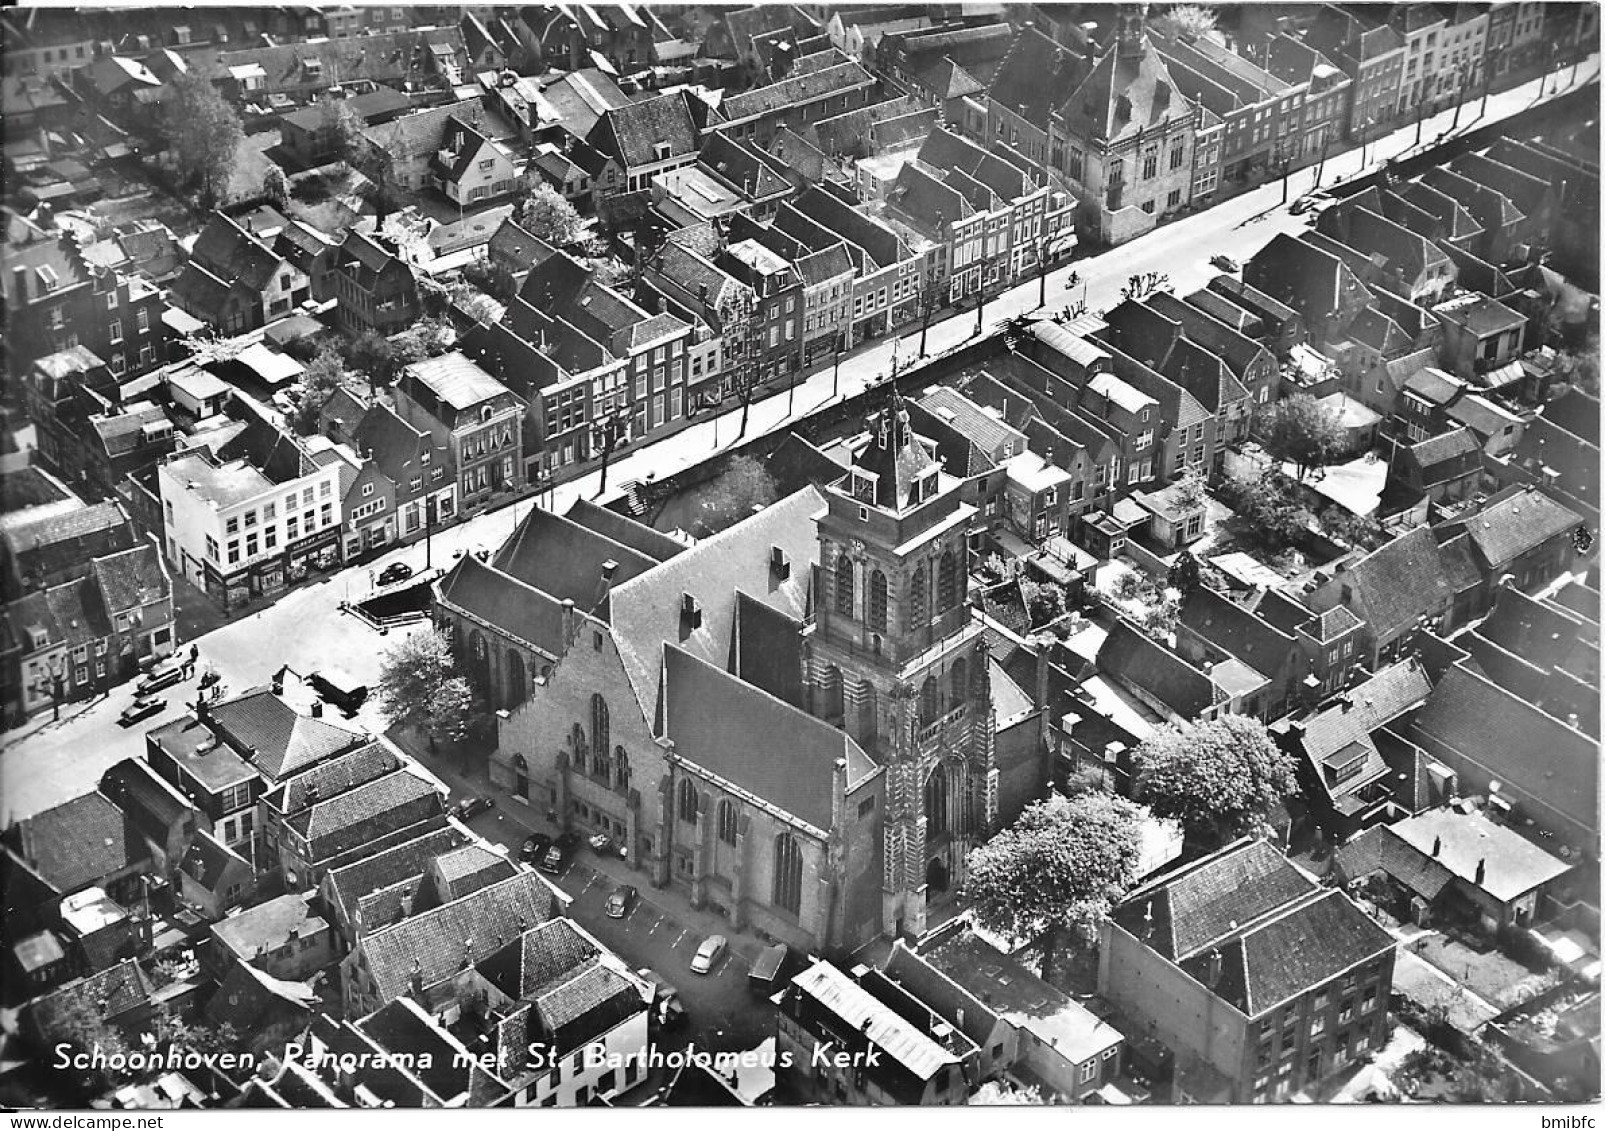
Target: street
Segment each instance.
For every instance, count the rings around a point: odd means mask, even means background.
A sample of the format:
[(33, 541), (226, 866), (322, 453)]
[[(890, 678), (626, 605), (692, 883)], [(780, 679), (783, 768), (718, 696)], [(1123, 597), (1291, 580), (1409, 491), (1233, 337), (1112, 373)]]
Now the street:
[[(216, 667), (230, 693), (265, 684), (282, 664), (304, 674), (332, 661), (372, 687), (386, 646), (415, 627), (393, 632), (386, 639), (338, 607), (370, 596), (375, 575), (391, 562), (404, 561), (421, 572), (427, 553), (436, 567), (447, 567), (464, 552), (498, 546), (535, 503), (526, 499), (433, 534), (428, 547), (419, 542), (290, 591), (277, 601), (199, 638), (201, 662)], [(1272, 182), (1097, 256), (1076, 261), (1049, 274), (1046, 309), (1055, 310), (1084, 297), (1089, 310), (1100, 311), (1119, 302), (1121, 288), (1134, 273), (1162, 272), (1180, 296), (1203, 286), (1214, 273), (1207, 260), (1220, 253), (1245, 262), (1278, 233), (1304, 230), (1310, 218), (1290, 215), (1280, 182)], [(167, 690), (167, 713), (125, 730), (116, 717), (133, 699), (133, 682), (113, 688), (106, 698), (58, 724), (34, 722), (0, 751), (0, 822), (9, 823), (91, 790), (109, 765), (143, 750), (143, 733), (194, 700), (194, 680)], [(616, 459), (608, 470), (608, 498), (631, 480), (666, 477), (736, 443), (740, 406)], [(789, 394), (785, 389), (751, 405), (748, 437), (776, 430), (835, 401), (830, 367), (797, 380), (794, 416), (787, 413)], [(865, 346), (841, 361), (839, 397), (854, 395), (888, 375), (895, 347), (904, 366), (918, 349), (918, 325), (900, 340), (886, 339)], [(1326, 161), (1324, 184), (1353, 177), (1413, 148), (1415, 122), (1363, 149), (1341, 153)], [(1538, 100), (1542, 82), (1559, 85), (1552, 76), (1491, 96), (1486, 117), (1470, 102), (1462, 112), (1462, 131), (1520, 111)], [(990, 326), (1038, 308), (1039, 283), (1034, 278), (987, 302), (983, 315)], [(973, 339), (977, 320), (972, 308), (930, 324), (928, 350), (935, 354)], [(553, 488), (548, 504), (560, 513), (579, 498), (596, 497), (599, 471)], [(1313, 168), (1294, 173), (1286, 194), (1290, 203), (1312, 188)], [(1426, 120), (1421, 136), (1433, 140), (1450, 129), (1451, 110)], [(355, 720), (378, 734), (384, 729), (371, 699)], [(1577, 70), (1577, 85), (1597, 76), (1600, 58), (1592, 54)], [(1084, 285), (1067, 294), (1064, 282), (1073, 269)], [(1555, 72), (1563, 83), (1571, 67)]]
[[(677, 1048), (690, 1041), (707, 1050), (749, 1049), (774, 1032), (771, 1008), (758, 1002), (747, 984), (751, 961), (763, 944), (759, 940), (736, 933), (727, 922), (707, 912), (696, 912), (676, 891), (653, 891), (642, 874), (630, 871), (617, 857), (601, 858), (587, 846), (552, 881), (574, 899), (567, 914), (635, 969), (648, 967), (677, 988), (689, 1020), (684, 1028), (665, 1036), (667, 1047)], [(509, 798), (498, 798), (497, 808), (472, 818), (467, 825), (483, 838), (506, 849), (516, 862), (523, 839), (532, 831), (556, 831), (530, 809)], [(690, 962), (704, 938), (713, 933), (724, 934), (730, 945), (707, 975), (691, 973)], [(640, 895), (623, 919), (608, 919), (604, 910), (607, 897), (622, 883), (635, 887)], [(432, 767), (443, 780), (458, 777), (445, 767)]]

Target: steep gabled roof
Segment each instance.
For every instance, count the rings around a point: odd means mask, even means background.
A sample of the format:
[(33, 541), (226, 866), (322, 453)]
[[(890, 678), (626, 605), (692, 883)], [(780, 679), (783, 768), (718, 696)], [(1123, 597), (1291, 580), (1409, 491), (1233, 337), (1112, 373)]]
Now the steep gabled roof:
[(586, 138), (588, 144), (618, 159), (627, 168), (643, 166), (659, 161), (658, 146), (667, 146), (666, 157), (681, 157), (697, 151), (697, 130), (688, 101), (691, 95), (681, 92), (675, 92), (608, 109)]
[(322, 719), (301, 714), (268, 688), (257, 688), (213, 705), (208, 710), (209, 721), (231, 746), (245, 754), (256, 769), (271, 780), (279, 780), (330, 757), (353, 749), (367, 741), (362, 733)]

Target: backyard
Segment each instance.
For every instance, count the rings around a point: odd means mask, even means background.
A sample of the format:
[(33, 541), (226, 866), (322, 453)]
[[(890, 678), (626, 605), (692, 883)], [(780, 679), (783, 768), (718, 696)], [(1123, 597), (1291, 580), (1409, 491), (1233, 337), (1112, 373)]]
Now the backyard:
[(1479, 950), (1459, 940), (1435, 933), (1417, 940), (1410, 946), (1420, 957), (1448, 975), (1472, 993), (1502, 1011), (1527, 1001), (1559, 981), (1559, 974), (1552, 971), (1534, 971), (1491, 945), (1485, 950)]

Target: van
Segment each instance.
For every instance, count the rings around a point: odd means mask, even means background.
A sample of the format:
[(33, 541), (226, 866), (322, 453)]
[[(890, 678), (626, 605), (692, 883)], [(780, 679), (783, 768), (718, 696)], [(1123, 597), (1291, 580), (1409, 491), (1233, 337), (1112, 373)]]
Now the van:
[(331, 667), (312, 674), (309, 681), (321, 697), (350, 716), (358, 711), (368, 697), (368, 688), (342, 669)]
[(789, 949), (784, 943), (777, 943), (766, 948), (756, 957), (749, 972), (749, 990), (753, 993), (767, 997), (776, 992), (782, 984), (790, 955)]

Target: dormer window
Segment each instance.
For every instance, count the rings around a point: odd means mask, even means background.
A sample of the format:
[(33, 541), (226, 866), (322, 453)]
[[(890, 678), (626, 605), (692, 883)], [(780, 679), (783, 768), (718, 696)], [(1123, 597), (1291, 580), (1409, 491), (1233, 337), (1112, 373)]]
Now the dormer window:
[(788, 556), (782, 548), (778, 546), (771, 547), (770, 568), (771, 579), (778, 584), (791, 576), (791, 565)]
[(680, 639), (684, 639), (692, 632), (699, 628), (702, 623), (702, 611), (699, 603), (695, 597), (685, 592), (682, 596), (680, 611)]
[(59, 277), (50, 265), (46, 264), (37, 268), (36, 273), (43, 289), (47, 292), (54, 291), (59, 285)]
[(856, 501), (873, 504), (875, 500), (877, 478), (874, 474), (856, 470), (851, 474), (850, 488), (852, 496)]

